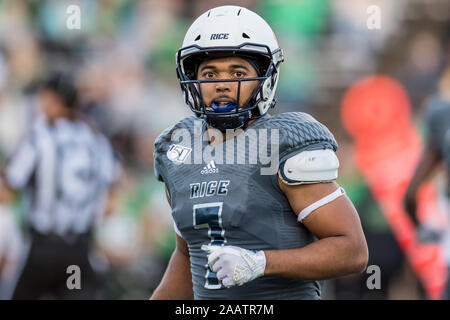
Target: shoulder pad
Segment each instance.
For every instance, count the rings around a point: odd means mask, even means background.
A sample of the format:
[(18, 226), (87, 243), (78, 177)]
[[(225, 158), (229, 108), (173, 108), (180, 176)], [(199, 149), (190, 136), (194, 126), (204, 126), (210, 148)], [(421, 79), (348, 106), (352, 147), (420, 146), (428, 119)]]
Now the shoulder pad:
[(199, 120), (195, 116), (191, 116), (181, 119), (180, 121), (173, 125), (165, 129), (156, 139), (154, 144), (156, 149), (160, 147), (166, 143), (171, 143), (171, 136), (174, 130), (181, 129), (185, 129), (191, 132), (192, 131), (194, 130), (194, 126), (195, 120)]
[(283, 182), (289, 185), (294, 185), (308, 183), (324, 182), (336, 180), (338, 175), (339, 162), (335, 152), (329, 149), (322, 149), (320, 150), (303, 151), (289, 158), (280, 166), (279, 175)]
[(319, 144), (321, 145), (320, 149), (327, 148), (336, 151), (338, 146), (333, 135), (326, 126), (319, 122), (310, 115), (302, 112), (287, 112), (268, 118), (264, 121), (261, 122), (261, 126), (270, 129), (278, 129), (280, 134), (279, 139), (279, 146), (280, 158), (283, 158), (302, 149)]

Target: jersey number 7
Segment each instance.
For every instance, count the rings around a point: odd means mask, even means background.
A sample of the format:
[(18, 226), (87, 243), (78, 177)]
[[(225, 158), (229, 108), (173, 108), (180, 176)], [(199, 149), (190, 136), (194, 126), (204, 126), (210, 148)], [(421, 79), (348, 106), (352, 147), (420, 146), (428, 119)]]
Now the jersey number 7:
[[(211, 240), (209, 245), (223, 246), (226, 242), (225, 235), (225, 231), (222, 226), (222, 210), (223, 202), (215, 202), (211, 203), (197, 204), (193, 206), (193, 224), (195, 229), (199, 229), (208, 228), (208, 236)], [(205, 280), (205, 288), (210, 289), (220, 289), (222, 286), (216, 275), (209, 267), (208, 262), (205, 266), (206, 271)]]

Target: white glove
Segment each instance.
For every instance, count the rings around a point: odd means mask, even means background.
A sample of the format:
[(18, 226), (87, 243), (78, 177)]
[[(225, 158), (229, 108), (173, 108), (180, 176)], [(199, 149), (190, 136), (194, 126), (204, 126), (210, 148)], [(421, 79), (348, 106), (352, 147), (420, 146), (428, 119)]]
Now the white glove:
[(263, 250), (255, 252), (235, 246), (220, 246), (202, 245), (201, 249), (209, 253), (208, 262), (213, 272), (217, 273), (217, 278), (221, 281), (224, 286), (228, 288), (236, 285), (240, 286), (254, 279), (264, 275), (266, 264), (266, 258)]

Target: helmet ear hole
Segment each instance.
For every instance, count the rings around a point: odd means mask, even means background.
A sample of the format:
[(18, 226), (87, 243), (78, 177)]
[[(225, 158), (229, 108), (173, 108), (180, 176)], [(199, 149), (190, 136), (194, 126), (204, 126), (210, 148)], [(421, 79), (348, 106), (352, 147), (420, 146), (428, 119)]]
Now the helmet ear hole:
[(250, 35), (249, 37), (246, 33), (242, 33), (242, 37), (245, 38), (250, 39)]
[(200, 33), (195, 39), (194, 41), (196, 41), (200, 40), (201, 36)]

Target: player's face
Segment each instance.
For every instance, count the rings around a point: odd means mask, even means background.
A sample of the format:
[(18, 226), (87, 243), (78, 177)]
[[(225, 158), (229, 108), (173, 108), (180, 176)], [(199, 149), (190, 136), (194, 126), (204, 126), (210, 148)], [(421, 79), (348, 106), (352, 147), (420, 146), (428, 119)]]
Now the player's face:
[[(250, 63), (244, 59), (239, 57), (226, 57), (224, 58), (210, 59), (203, 62), (199, 65), (197, 80), (204, 80), (237, 79), (253, 78), (258, 76), (256, 71)], [(209, 107), (213, 101), (220, 107), (225, 105), (230, 102), (237, 104), (238, 100), (238, 81), (234, 82), (225, 82), (201, 83), (201, 91), (205, 105)], [(258, 84), (258, 80), (252, 81), (241, 81), (239, 97), (239, 106), (242, 107), (250, 98), (254, 90)]]

